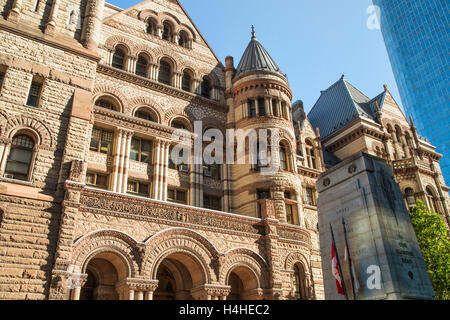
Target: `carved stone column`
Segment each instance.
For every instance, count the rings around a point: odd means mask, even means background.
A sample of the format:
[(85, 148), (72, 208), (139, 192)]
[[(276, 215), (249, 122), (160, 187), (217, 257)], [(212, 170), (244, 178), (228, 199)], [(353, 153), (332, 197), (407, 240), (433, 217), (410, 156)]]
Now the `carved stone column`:
[(45, 28), (45, 34), (52, 35), (54, 35), (56, 32), (56, 26), (58, 13), (60, 4), (60, 0), (53, 0), (53, 2), (49, 20)]
[(72, 283), (69, 283), (69, 286), (73, 287), (71, 293), (71, 300), (80, 300), (80, 295), (82, 287), (83, 287), (87, 280), (88, 275), (86, 274), (82, 274), (76, 275), (78, 274), (72, 274), (70, 278), (67, 280)]
[(14, 0), (12, 8), (9, 12), (7, 18), (7, 20), (12, 22), (14, 23), (18, 23), (20, 19), (22, 4), (23, 0)]
[(159, 199), (159, 195), (160, 189), (159, 185), (160, 173), (161, 152), (161, 148), (162, 142), (161, 140), (157, 139), (155, 145), (156, 149), (154, 157), (154, 163), (153, 184), (153, 198), (157, 200)]
[(226, 298), (231, 292), (231, 286), (214, 285), (210, 284), (205, 284), (192, 289), (191, 288), (191, 293), (192, 297), (196, 300), (226, 300)]
[[(275, 217), (275, 209), (272, 200), (264, 199), (261, 203), (263, 224), (265, 228), (265, 236), (264, 236), (267, 258), (270, 270), (271, 289), (267, 293), (267, 298), (276, 300), (280, 299), (282, 291), (282, 283), (280, 271), (281, 269), (278, 244), (278, 229), (279, 221)], [(258, 290), (258, 296), (261, 291)]]
[(132, 300), (153, 300), (153, 293), (156, 289), (158, 285), (159, 280), (151, 280), (130, 278), (126, 278), (116, 284), (116, 289), (120, 296), (121, 295), (123, 299)]
[(10, 151), (12, 140), (10, 139), (2, 139), (0, 146), (0, 175), (3, 175), (6, 169), (6, 166), (8, 158)]
[[(69, 300), (70, 284), (69, 279), (83, 279), (82, 275), (79, 275), (79, 270), (74, 270), (70, 267), (72, 254), (72, 248), (74, 240), (74, 232), (80, 204), (81, 191), (84, 187), (84, 173), (86, 169), (86, 164), (80, 160), (73, 160), (71, 166), (69, 177), (65, 183), (65, 197), (62, 203), (62, 209), (59, 236), (55, 253), (55, 260), (52, 272), (52, 276), (49, 298), (51, 300)], [(78, 271), (79, 278), (72, 276), (75, 271), (76, 275)]]

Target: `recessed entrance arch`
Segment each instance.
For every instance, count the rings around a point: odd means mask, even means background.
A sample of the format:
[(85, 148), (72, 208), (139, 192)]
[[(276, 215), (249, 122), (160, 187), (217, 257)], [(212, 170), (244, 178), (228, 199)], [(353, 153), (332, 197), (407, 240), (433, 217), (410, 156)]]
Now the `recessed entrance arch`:
[(154, 300), (192, 300), (194, 299), (191, 294), (191, 290), (201, 285), (206, 283), (207, 279), (204, 269), (199, 261), (195, 257), (188, 253), (184, 252), (175, 252), (165, 257), (161, 262), (157, 268), (156, 277), (158, 281), (158, 286), (154, 293)]
[(92, 257), (83, 268), (84, 274), (87, 274), (87, 278), (85, 284), (81, 289), (80, 300), (114, 300), (123, 299), (116, 288), (117, 284), (126, 279), (128, 272), (126, 264), (120, 256), (112, 252), (102, 252)]
[(227, 300), (249, 300), (257, 298), (259, 285), (257, 277), (254, 272), (247, 267), (243, 266), (238, 266), (232, 270), (229, 274), (227, 282), (228, 285), (231, 286), (231, 292), (228, 296)]

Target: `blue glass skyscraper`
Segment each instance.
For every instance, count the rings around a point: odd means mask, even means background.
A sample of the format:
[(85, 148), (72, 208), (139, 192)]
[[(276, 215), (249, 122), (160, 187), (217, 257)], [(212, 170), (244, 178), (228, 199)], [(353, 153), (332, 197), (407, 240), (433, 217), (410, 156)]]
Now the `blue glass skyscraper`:
[(443, 153), (444, 157), (440, 163), (447, 185), (450, 184), (450, 131), (449, 127), (450, 119), (449, 85), (450, 33), (450, 0), (373, 0), (373, 3), (381, 9), (381, 29), (405, 110), (408, 116), (412, 116), (419, 133), (429, 139), (433, 145), (438, 147), (437, 151)]

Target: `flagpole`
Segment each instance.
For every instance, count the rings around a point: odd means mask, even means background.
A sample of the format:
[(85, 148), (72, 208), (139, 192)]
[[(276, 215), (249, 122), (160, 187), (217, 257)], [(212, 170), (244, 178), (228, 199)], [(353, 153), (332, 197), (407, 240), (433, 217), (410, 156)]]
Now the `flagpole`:
[(333, 231), (332, 226), (330, 223), (330, 228), (332, 237), (332, 241), (333, 245), (335, 251), (340, 274), (342, 281), (342, 285), (346, 299), (347, 300), (349, 300), (345, 284), (345, 281), (343, 275), (339, 257)]
[(354, 283), (354, 279), (352, 271), (352, 263), (350, 255), (350, 249), (348, 243), (346, 226), (344, 218), (343, 217), (342, 221), (344, 232), (345, 241), (348, 258), (349, 266), (349, 272), (351, 277), (351, 281), (353, 296), (354, 300), (356, 300), (356, 293)]

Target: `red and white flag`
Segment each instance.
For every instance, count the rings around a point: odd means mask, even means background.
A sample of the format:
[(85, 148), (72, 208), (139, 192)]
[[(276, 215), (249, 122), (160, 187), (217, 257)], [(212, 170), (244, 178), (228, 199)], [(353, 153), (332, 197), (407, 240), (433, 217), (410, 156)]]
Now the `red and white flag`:
[(338, 294), (343, 295), (345, 295), (342, 278), (341, 276), (341, 272), (336, 254), (334, 239), (332, 242), (332, 272), (334, 276), (336, 282), (336, 286)]

